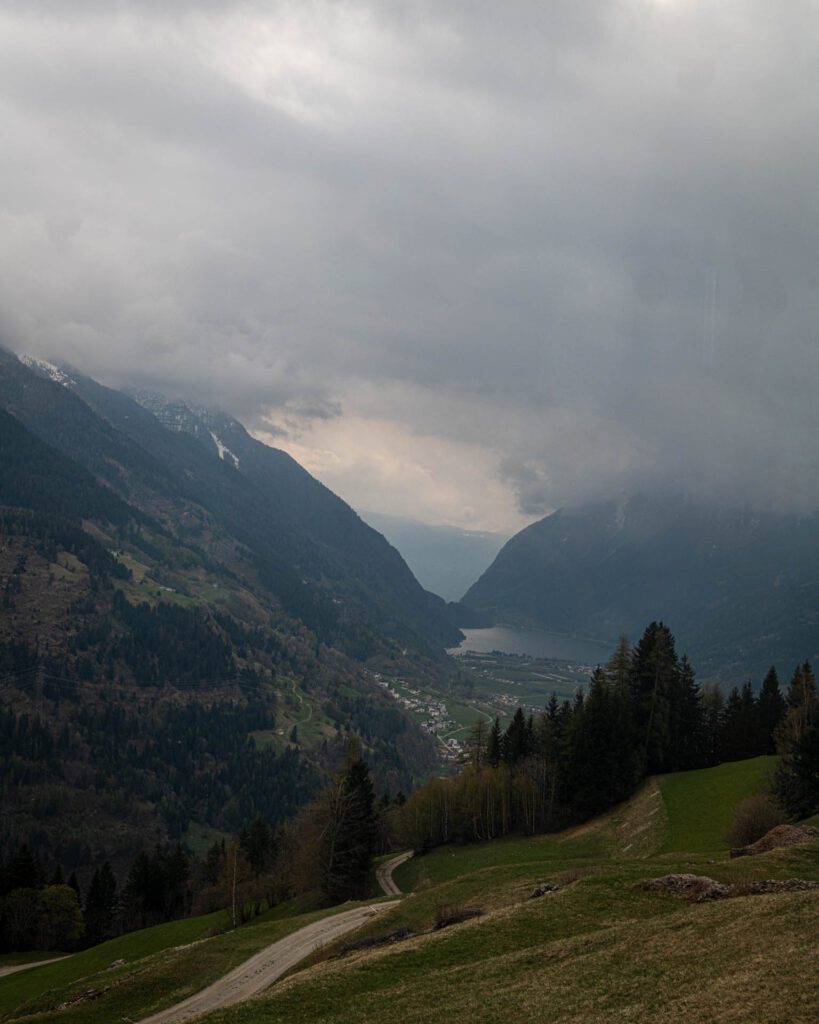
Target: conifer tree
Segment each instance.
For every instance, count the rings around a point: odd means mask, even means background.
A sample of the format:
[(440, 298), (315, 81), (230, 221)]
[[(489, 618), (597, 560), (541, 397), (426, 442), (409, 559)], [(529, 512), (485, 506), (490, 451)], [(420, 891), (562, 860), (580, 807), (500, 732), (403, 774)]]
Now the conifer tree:
[(675, 684), (678, 671), (678, 663), (673, 636), (663, 623), (654, 621), (647, 627), (633, 655), (631, 677), (637, 739), (642, 749), (643, 772), (649, 774), (667, 771), (670, 734), (671, 694)]
[(488, 732), (485, 719), (481, 716), (475, 720), (464, 740), (461, 756), (461, 761), (479, 768), (484, 766), (487, 762)]
[(359, 740), (352, 736), (348, 742), (344, 761), (323, 799), (323, 825), (321, 837), (321, 852), (322, 888), (329, 900), (335, 903), (366, 896), (372, 859), (377, 841), (377, 818), (374, 805), (374, 791), (369, 769), (361, 756)]
[(775, 667), (771, 666), (763, 682), (758, 700), (758, 706), (760, 753), (769, 754), (774, 754), (776, 750), (775, 732), (786, 711), (786, 704), (781, 692)]
[(487, 746), (487, 762), (493, 768), (497, 768), (501, 760), (502, 750), (502, 733), (499, 718), (496, 717), (490, 731)]
[(797, 818), (807, 817), (819, 811), (819, 696), (810, 663), (806, 662), (794, 671), (787, 695), (787, 711), (776, 732), (777, 751), (781, 756), (775, 782), (779, 798), (790, 814)]
[(704, 761), (705, 765), (710, 766), (718, 764), (722, 757), (723, 726), (724, 718), (725, 699), (721, 689), (718, 684), (706, 683), (702, 689), (703, 729), (703, 739)]
[(94, 945), (116, 935), (116, 910), (117, 906), (116, 883), (109, 861), (105, 861), (102, 867), (95, 870), (86, 896), (85, 907), (85, 922), (86, 936), (90, 945)]
[(527, 756), (531, 748), (531, 720), (527, 721), (521, 708), (518, 707), (503, 738), (502, 745), (503, 760), (509, 765), (513, 765)]

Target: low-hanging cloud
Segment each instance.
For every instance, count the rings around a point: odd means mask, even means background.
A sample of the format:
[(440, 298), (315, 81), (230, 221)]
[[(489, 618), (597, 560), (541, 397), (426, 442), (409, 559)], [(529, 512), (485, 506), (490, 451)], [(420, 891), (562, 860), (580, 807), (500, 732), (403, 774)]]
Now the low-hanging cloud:
[[(511, 490), (509, 526), (561, 504), (656, 481), (728, 500), (803, 508), (819, 506), (819, 408), (812, 394), (819, 374), (819, 212), (813, 199), (819, 163), (815, 115), (814, 2), (771, 8), (760, 0), (637, 0), (491, 4), (278, 2), (64, 3), (7, 3), (0, 15), (0, 116), (5, 152), (0, 213), (0, 329), (4, 344), (65, 359), (112, 384), (152, 387), (220, 405), (256, 426), (303, 445), (317, 422), (325, 451), (346, 416), (358, 426), (343, 432), (345, 444), (367, 444), (363, 423), (388, 424), (414, 466), (436, 451), (422, 503), (425, 517), (434, 517), (436, 485), (456, 518), (445, 453), (468, 460)], [(457, 474), (471, 515), (481, 502), (478, 470), (473, 479)], [(377, 500), (372, 481), (394, 474), (369, 471), (368, 505)]]

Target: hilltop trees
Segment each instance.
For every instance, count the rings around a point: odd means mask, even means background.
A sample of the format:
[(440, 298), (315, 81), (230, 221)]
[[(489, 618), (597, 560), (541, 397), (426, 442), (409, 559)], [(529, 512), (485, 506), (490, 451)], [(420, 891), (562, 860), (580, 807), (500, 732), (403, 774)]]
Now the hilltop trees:
[(421, 850), (442, 842), (487, 839), (513, 831), (537, 832), (555, 829), (587, 818), (628, 797), (646, 774), (682, 771), (770, 752), (776, 728), (792, 749), (789, 777), (794, 806), (804, 807), (819, 758), (818, 731), (809, 724), (819, 721), (815, 684), (807, 666), (801, 667), (789, 691), (787, 716), (779, 726), (785, 707), (774, 670), (769, 671), (758, 699), (748, 684), (724, 697), (717, 686), (699, 687), (688, 658), (676, 654), (674, 637), (664, 623), (652, 621), (633, 650), (623, 637), (606, 665), (593, 670), (587, 692), (579, 691), (573, 701), (559, 701), (553, 693), (545, 711), (534, 719), (518, 708), (505, 732), (497, 719), (489, 729), (484, 721), (476, 722), (466, 741), (461, 772), (456, 778), (432, 782), (409, 798), (402, 812), (405, 839)]

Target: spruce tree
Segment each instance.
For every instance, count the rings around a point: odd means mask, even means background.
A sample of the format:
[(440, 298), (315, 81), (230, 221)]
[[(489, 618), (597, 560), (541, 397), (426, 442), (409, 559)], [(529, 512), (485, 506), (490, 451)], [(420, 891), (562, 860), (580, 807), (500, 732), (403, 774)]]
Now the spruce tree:
[(786, 704), (781, 692), (775, 667), (771, 666), (763, 682), (758, 701), (758, 709), (760, 753), (769, 754), (774, 754), (776, 750), (775, 732), (786, 711)]
[(503, 760), (509, 765), (513, 765), (527, 756), (531, 748), (531, 719), (527, 721), (521, 708), (518, 707), (508, 728), (503, 738), (502, 745)]
[(116, 932), (117, 887), (110, 864), (107, 860), (101, 868), (95, 870), (86, 896), (85, 907), (85, 927), (88, 944), (94, 945), (114, 936)]
[(651, 774), (669, 771), (669, 758), (671, 718), (671, 695), (677, 680), (678, 664), (673, 635), (663, 623), (654, 621), (647, 627), (632, 657), (631, 682), (635, 714), (636, 737), (642, 753), (643, 773)]
[(322, 803), (323, 815), (321, 849), (322, 888), (328, 899), (334, 903), (363, 898), (367, 895), (371, 864), (377, 841), (377, 817), (374, 805), (374, 791), (369, 769), (361, 756), (359, 741), (354, 737), (350, 737), (344, 761), (331, 786), (325, 793)]
[(776, 786), (779, 799), (791, 815), (797, 818), (807, 817), (819, 811), (819, 696), (814, 675), (808, 662), (796, 668), (787, 693), (787, 711), (776, 732), (777, 750), (781, 757), (776, 776)]

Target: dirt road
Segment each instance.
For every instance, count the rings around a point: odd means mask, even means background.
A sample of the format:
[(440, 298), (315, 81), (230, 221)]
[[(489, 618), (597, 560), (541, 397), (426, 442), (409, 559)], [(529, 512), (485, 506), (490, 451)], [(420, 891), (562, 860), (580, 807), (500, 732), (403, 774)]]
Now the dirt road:
[(178, 1004), (142, 1020), (139, 1024), (169, 1024), (245, 1000), (261, 992), (288, 970), (315, 950), (358, 926), (384, 909), (396, 905), (395, 901), (358, 908), (316, 921), (269, 946), (207, 988)]
[(17, 965), (0, 967), (0, 977), (4, 977), (11, 974), (46, 964), (53, 963), (66, 958), (66, 955), (54, 958)]
[(413, 856), (413, 851), (407, 851), (379, 865), (376, 870), (376, 878), (385, 895), (400, 895), (401, 891), (392, 878), (392, 872), (401, 864)]

